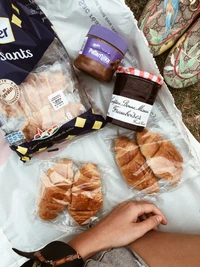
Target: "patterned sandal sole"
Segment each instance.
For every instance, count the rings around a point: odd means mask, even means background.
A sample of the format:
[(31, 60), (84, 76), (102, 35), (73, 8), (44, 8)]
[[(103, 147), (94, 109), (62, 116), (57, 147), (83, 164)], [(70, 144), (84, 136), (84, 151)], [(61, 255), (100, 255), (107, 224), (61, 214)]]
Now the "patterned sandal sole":
[(163, 75), (165, 80), (168, 85), (174, 88), (181, 88), (190, 86), (196, 83), (200, 80), (200, 17), (183, 35), (176, 44), (171, 50), (165, 62), (165, 66), (163, 71)]
[(153, 55), (156, 56), (161, 54), (168, 49), (173, 46), (178, 39), (188, 28), (195, 19), (200, 13), (200, 6), (197, 2), (196, 6), (191, 6), (190, 0), (185, 0), (188, 2), (185, 4), (182, 3), (183, 0), (179, 3), (179, 0), (155, 0), (150, 0), (143, 11), (138, 23), (139, 27), (143, 32), (149, 44), (149, 48)]

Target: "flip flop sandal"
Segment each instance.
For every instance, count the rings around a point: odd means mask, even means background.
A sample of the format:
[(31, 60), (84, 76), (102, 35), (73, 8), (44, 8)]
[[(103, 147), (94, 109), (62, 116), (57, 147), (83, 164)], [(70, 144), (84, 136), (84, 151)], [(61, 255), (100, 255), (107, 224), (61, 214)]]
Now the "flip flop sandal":
[(147, 4), (143, 11), (138, 23), (139, 28), (142, 30), (149, 44), (149, 48), (151, 53), (155, 56), (159, 55), (174, 45), (174, 44), (178, 39), (187, 29), (200, 13), (200, 4), (199, 0), (150, 0)]
[(200, 17), (183, 35), (176, 44), (171, 50), (165, 62), (164, 70), (163, 71), (163, 75), (165, 80), (168, 85), (174, 88), (181, 88), (189, 86), (196, 83), (200, 80)]

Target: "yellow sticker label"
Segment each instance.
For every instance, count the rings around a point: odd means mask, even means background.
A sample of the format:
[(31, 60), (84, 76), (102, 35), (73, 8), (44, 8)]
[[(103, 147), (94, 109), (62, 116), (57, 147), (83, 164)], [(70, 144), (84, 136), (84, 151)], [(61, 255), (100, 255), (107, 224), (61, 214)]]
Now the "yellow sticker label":
[(76, 135), (68, 135), (66, 139), (72, 139), (76, 137)]
[(100, 121), (95, 121), (95, 122), (92, 128), (93, 129), (97, 130), (101, 128), (102, 126), (102, 122)]
[(12, 8), (19, 14), (20, 14), (19, 10), (16, 6), (12, 4)]
[(14, 14), (13, 13), (12, 19), (12, 23), (13, 23), (19, 27), (21, 28), (22, 26), (21, 27), (22, 21)]
[(28, 149), (24, 147), (18, 146), (19, 147), (15, 150), (17, 151), (23, 155), (25, 155), (27, 153)]
[(30, 159), (30, 158), (25, 156), (24, 155), (21, 159), (26, 162), (31, 160)]
[(83, 128), (86, 122), (86, 119), (85, 119), (78, 117), (77, 117), (75, 125), (75, 127)]
[(48, 148), (46, 147), (42, 148), (41, 148), (37, 151), (41, 152), (46, 150)]

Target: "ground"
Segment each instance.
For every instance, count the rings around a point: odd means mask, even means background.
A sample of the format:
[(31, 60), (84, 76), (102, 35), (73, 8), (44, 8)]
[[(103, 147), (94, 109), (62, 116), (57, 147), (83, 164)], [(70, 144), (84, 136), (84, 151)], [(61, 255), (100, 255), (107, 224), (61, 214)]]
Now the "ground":
[[(177, 107), (182, 113), (183, 121), (187, 127), (196, 139), (200, 142), (200, 80), (199, 82), (195, 84), (192, 86), (181, 89), (169, 88), (170, 91), (174, 98)], [(141, 0), (137, 1), (131, 0), (125, 0), (126, 3), (134, 14), (135, 18), (138, 20), (143, 9), (148, 1), (149, 0)], [(159, 68), (161, 73), (163, 69), (165, 60), (167, 56), (169, 51), (166, 51), (166, 52), (159, 56), (155, 57), (155, 59)]]

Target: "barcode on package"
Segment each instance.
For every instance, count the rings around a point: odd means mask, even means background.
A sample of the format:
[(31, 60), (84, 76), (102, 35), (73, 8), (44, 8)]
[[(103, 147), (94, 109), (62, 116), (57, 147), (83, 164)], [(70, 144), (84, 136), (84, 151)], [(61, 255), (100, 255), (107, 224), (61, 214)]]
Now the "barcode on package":
[(60, 89), (59, 91), (58, 91), (53, 94), (49, 96), (48, 97), (49, 100), (55, 110), (57, 110), (63, 107), (68, 104), (68, 102), (64, 94)]

